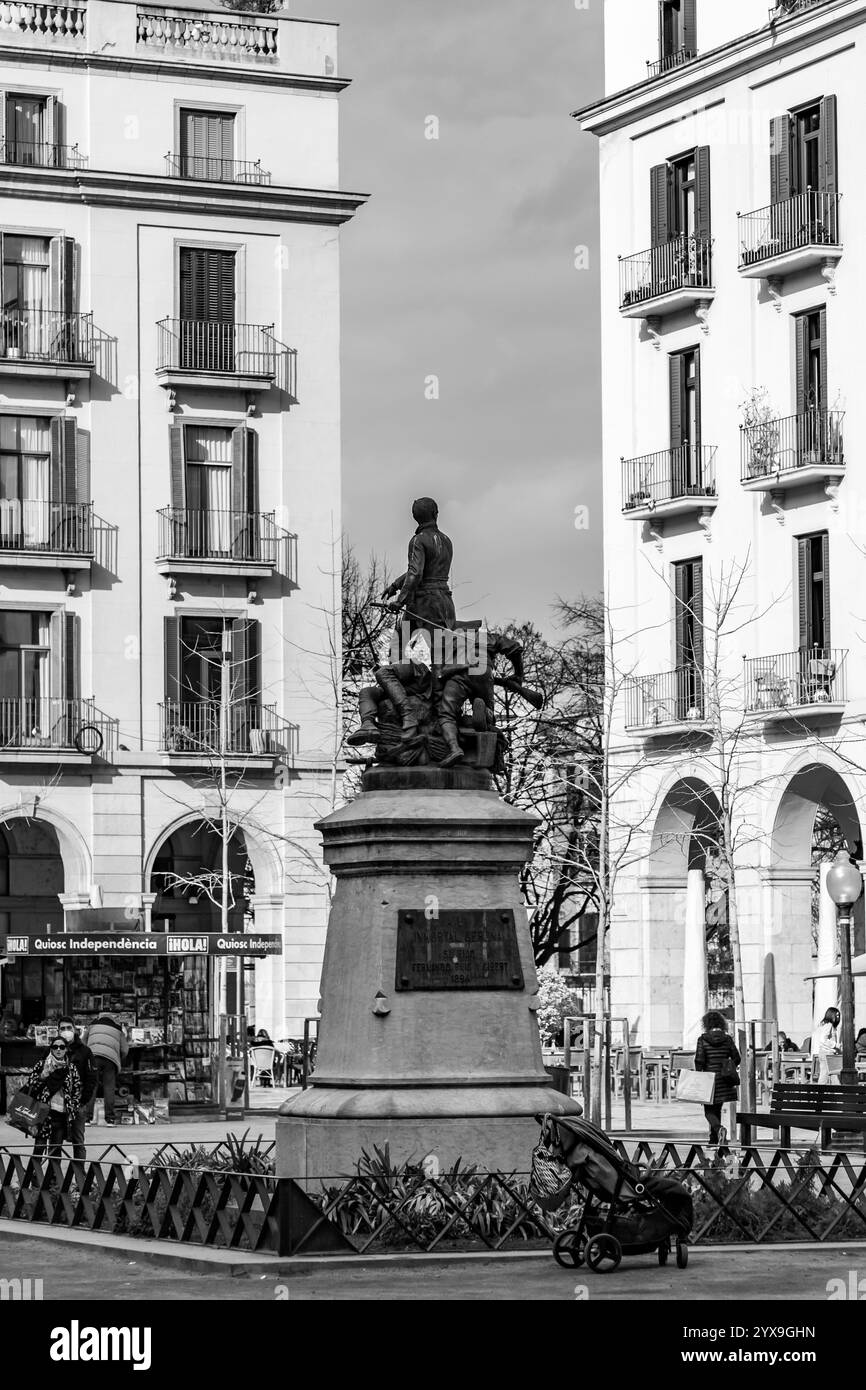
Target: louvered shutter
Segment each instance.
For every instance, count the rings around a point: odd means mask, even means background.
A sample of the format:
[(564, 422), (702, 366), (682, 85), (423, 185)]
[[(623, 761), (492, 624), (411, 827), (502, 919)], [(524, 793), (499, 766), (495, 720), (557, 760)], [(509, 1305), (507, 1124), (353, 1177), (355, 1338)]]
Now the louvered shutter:
[(682, 417), (683, 375), (683, 359), (681, 354), (674, 354), (669, 357), (670, 434), (670, 450), (677, 450), (681, 448), (683, 440)]
[[(74, 491), (70, 498), (82, 506), (92, 501), (91, 488), (90, 446), (91, 437), (89, 432), (76, 428), (75, 444)], [(67, 468), (67, 478), (69, 473)]]
[(182, 694), (181, 685), (180, 619), (176, 617), (167, 617), (164, 621), (164, 650), (165, 696), (167, 702), (180, 702)]
[(692, 657), (695, 668), (703, 673), (704, 659), (703, 603), (703, 563), (701, 559), (697, 559), (690, 562), (692, 577), (693, 596), (690, 604), (693, 617), (692, 630), (693, 636)]
[(693, 56), (697, 54), (697, 27), (696, 0), (682, 0), (682, 46), (686, 53)]
[(696, 194), (695, 219), (695, 233), (698, 238), (709, 240), (711, 233), (711, 194), (710, 171), (710, 146), (701, 146), (695, 150)]
[(799, 647), (801, 651), (807, 650), (811, 643), (810, 602), (811, 590), (810, 557), (810, 541), (808, 537), (802, 537), (797, 540), (798, 554), (797, 558), (798, 572), (798, 609)]
[(826, 408), (828, 397), (827, 364), (827, 344), (826, 307), (822, 307), (819, 312), (820, 343), (819, 366), (820, 400), (815, 404), (822, 410)]
[(65, 620), (67, 615), (62, 609), (52, 612), (49, 623), (49, 675), (51, 700), (56, 703), (55, 720), (59, 714), (61, 702), (65, 699), (66, 683), (66, 665), (67, 657)]
[(675, 665), (678, 670), (688, 665), (686, 650), (686, 564), (677, 562), (674, 567), (675, 627)]
[(65, 649), (64, 698), (70, 702), (77, 702), (80, 697), (80, 620), (76, 614), (66, 613), (64, 617), (64, 645)]
[(695, 437), (692, 441), (696, 454), (697, 463), (696, 467), (700, 468), (700, 452), (702, 433), (702, 396), (701, 373), (701, 351), (697, 347), (694, 351), (695, 375)]
[(823, 533), (821, 537), (823, 585), (823, 637), (824, 647), (829, 649), (831, 645), (830, 598), (830, 576), (829, 533)]
[(49, 502), (56, 504), (90, 499), (78, 499), (78, 434), (76, 422), (73, 418), (56, 417), (51, 420), (50, 431)]
[(795, 366), (796, 410), (798, 415), (804, 415), (809, 407), (808, 356), (808, 315), (800, 315), (795, 320)]
[(75, 244), (73, 239), (65, 236), (52, 237), (49, 244), (49, 268), (50, 306), (54, 311), (64, 314), (70, 314), (74, 312), (76, 296), (76, 267)]
[(655, 247), (668, 244), (669, 239), (670, 220), (669, 197), (669, 166), (665, 163), (652, 168), (650, 172), (651, 186), (651, 246)]
[(787, 114), (771, 119), (770, 128), (770, 159), (771, 203), (776, 204), (786, 201), (791, 197), (791, 117)]
[(180, 318), (187, 320), (203, 319), (205, 304), (203, 274), (203, 252), (196, 248), (181, 248), (179, 262), (180, 296)]
[(59, 106), (56, 96), (50, 96), (45, 99), (42, 139), (46, 150), (45, 160), (49, 167), (59, 167), (62, 163), (60, 152)]
[(819, 173), (822, 191), (835, 194), (838, 190), (837, 121), (837, 99), (834, 95), (824, 97), (821, 103), (819, 138)]
[(169, 427), (171, 506), (173, 510), (183, 512), (186, 508), (186, 478), (185, 469), (183, 424), (173, 420)]

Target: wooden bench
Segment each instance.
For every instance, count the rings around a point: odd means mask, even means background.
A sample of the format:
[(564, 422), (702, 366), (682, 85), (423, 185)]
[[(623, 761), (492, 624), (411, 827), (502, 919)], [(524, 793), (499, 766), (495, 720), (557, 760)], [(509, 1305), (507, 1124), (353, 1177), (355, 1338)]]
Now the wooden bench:
[(819, 1131), (822, 1150), (830, 1147), (832, 1130), (866, 1133), (866, 1086), (838, 1086), (789, 1083), (777, 1083), (773, 1085), (769, 1112), (738, 1112), (736, 1117), (742, 1144), (753, 1144), (753, 1130), (762, 1128), (779, 1129), (781, 1146), (790, 1147), (791, 1128)]

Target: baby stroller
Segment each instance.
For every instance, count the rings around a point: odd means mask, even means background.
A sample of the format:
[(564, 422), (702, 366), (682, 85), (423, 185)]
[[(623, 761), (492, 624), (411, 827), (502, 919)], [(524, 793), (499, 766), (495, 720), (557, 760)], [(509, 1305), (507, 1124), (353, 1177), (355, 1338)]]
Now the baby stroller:
[(553, 1248), (554, 1259), (564, 1268), (580, 1267), (584, 1262), (595, 1272), (610, 1272), (618, 1267), (623, 1256), (657, 1252), (659, 1265), (666, 1265), (674, 1244), (677, 1266), (683, 1270), (688, 1264), (688, 1237), (694, 1221), (692, 1198), (680, 1182), (659, 1173), (643, 1172), (622, 1158), (603, 1132), (584, 1119), (573, 1116), (538, 1116), (549, 1152), (563, 1162), (571, 1172), (571, 1183), (557, 1194), (554, 1205), (560, 1205), (574, 1185), (586, 1194), (576, 1223), (557, 1235)]

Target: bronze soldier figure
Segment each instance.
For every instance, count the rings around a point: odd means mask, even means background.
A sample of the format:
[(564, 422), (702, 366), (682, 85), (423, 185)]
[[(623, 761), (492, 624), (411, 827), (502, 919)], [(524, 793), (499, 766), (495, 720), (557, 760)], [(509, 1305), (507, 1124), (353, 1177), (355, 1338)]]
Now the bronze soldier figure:
[(418, 525), (408, 547), (408, 570), (396, 579), (382, 595), (389, 609), (396, 613), (404, 610), (412, 632), (422, 627), (431, 633), (438, 628), (452, 629), (456, 621), (456, 613), (449, 582), (453, 550), (452, 542), (438, 527), (438, 506), (432, 498), (420, 498), (413, 503), (412, 514)]
[[(524, 695), (523, 647), (517, 640), (495, 632), (486, 634), (486, 659), (483, 671), (475, 672), (467, 665), (445, 667), (442, 671), (443, 686), (437, 709), (441, 731), (449, 752), (441, 765), (447, 768), (462, 759), (463, 753), (458, 737), (458, 723), (465, 701), (472, 699), (476, 725), (491, 731), (495, 729), (493, 668), (496, 657), (501, 655), (510, 662), (513, 670), (513, 687)], [(476, 702), (481, 705), (476, 710)]]

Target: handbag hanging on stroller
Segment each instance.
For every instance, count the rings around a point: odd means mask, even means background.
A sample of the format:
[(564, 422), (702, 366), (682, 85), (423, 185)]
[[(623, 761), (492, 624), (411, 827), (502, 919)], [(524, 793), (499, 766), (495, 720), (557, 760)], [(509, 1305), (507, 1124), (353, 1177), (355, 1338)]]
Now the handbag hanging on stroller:
[(678, 1268), (688, 1266), (688, 1238), (694, 1219), (692, 1196), (678, 1180), (658, 1173), (644, 1173), (621, 1157), (605, 1134), (589, 1122), (573, 1116), (544, 1115), (538, 1117), (551, 1152), (567, 1165), (573, 1176), (573, 1188), (585, 1193), (577, 1223), (557, 1235), (553, 1248), (554, 1259), (564, 1268), (575, 1268), (585, 1263), (597, 1273), (617, 1268), (623, 1256), (656, 1252), (660, 1266), (666, 1264), (674, 1244)]

